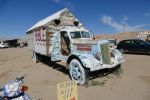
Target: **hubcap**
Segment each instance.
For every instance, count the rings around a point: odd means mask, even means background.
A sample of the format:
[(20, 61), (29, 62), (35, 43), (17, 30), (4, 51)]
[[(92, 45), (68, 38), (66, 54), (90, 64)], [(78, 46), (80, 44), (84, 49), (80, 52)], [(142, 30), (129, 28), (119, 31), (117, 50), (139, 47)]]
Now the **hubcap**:
[(71, 72), (72, 76), (75, 80), (79, 80), (81, 77), (81, 72), (78, 66), (80, 66), (76, 63), (72, 63), (71, 66)]

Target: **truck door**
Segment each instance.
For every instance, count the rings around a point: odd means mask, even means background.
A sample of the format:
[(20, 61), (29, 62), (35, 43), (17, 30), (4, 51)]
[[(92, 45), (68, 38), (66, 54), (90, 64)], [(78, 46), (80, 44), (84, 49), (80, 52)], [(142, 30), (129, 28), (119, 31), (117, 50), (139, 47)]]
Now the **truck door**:
[(60, 61), (61, 59), (60, 45), (60, 33), (59, 32), (54, 34), (53, 35), (52, 39), (51, 42), (52, 40), (52, 44), (51, 47), (52, 45), (51, 54), (51, 61)]
[(60, 33), (60, 37), (61, 41), (60, 39), (61, 43), (60, 41), (61, 49), (61, 54), (65, 56), (68, 56), (69, 55), (71, 51), (70, 44), (70, 40), (68, 35), (66, 31), (61, 31)]

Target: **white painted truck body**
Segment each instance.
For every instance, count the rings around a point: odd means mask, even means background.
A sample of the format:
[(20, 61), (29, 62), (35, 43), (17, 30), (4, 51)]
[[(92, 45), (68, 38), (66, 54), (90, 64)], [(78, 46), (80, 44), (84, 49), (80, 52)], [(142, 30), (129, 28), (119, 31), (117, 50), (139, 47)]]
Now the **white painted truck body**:
[(107, 40), (94, 40), (93, 38), (93, 34), (84, 27), (83, 27), (82, 23), (79, 22), (69, 10), (65, 8), (65, 9), (62, 10), (42, 20), (37, 23), (27, 31), (28, 46), (33, 52), (34, 60), (36, 60), (36, 54), (39, 54), (50, 57), (52, 62), (53, 61), (57, 61), (63, 62), (66, 64), (66, 68), (68, 68), (72, 79), (76, 81), (80, 84), (85, 84), (86, 82), (87, 77), (86, 73), (87, 74), (86, 70), (90, 71), (94, 71), (107, 68), (112, 68), (117, 66), (124, 62), (124, 59), (122, 55), (119, 51), (114, 48), (110, 48), (109, 43)]

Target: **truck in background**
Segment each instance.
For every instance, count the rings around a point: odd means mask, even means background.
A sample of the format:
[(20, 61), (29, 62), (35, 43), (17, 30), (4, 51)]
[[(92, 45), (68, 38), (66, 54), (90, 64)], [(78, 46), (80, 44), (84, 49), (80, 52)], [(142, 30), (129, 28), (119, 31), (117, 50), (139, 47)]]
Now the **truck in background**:
[(142, 31), (144, 32), (140, 32), (137, 36), (137, 39), (143, 40), (147, 42), (150, 42), (150, 32), (146, 31)]
[(32, 50), (33, 54), (33, 60), (34, 62), (38, 62), (38, 55), (43, 55), (48, 57), (54, 62), (61, 62), (63, 65), (65, 62), (65, 67), (70, 70), (69, 71), (71, 79), (77, 82), (78, 84), (83, 85), (87, 83), (89, 78), (89, 73), (95, 71), (107, 68), (113, 68), (121, 65), (121, 63), (125, 61), (122, 55), (118, 50), (114, 48), (110, 48), (108, 40), (97, 40), (93, 39), (93, 33), (92, 33), (85, 28), (81, 22), (77, 19), (75, 17), (67, 8), (65, 8), (54, 14), (38, 22), (33, 26), (31, 28), (27, 30), (26, 35), (27, 33), (27, 38), (28, 48)]
[(8, 44), (3, 42), (2, 40), (0, 43), (0, 48), (8, 48)]

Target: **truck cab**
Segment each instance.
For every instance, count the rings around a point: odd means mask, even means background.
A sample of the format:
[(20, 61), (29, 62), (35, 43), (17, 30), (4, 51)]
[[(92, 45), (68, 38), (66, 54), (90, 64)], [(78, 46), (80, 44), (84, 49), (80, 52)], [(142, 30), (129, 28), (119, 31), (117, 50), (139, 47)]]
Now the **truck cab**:
[(78, 28), (69, 28), (71, 29), (67, 28), (69, 29), (64, 29), (60, 31), (60, 35), (61, 41), (60, 40), (61, 46), (61, 53), (64, 55), (69, 55), (73, 50), (73, 48), (71, 50), (71, 46), (72, 44), (72, 48), (74, 45), (76, 40), (77, 41), (82, 41), (80, 42), (85, 41), (87, 41), (92, 39), (92, 33), (91, 33), (86, 30), (81, 28), (82, 29)]
[(72, 80), (77, 81), (77, 83), (82, 85), (87, 83), (88, 81), (88, 76), (89, 72), (91, 72), (107, 68), (113, 68), (120, 65), (123, 61), (124, 63), (124, 59), (122, 55), (118, 50), (114, 48), (110, 48), (108, 40), (97, 40), (93, 39), (93, 34), (86, 29), (72, 26), (68, 27), (67, 27), (54, 34), (52, 40), (51, 38), (52, 44), (51, 59), (52, 61), (56, 61), (65, 62), (66, 66), (69, 70), (70, 76)]

